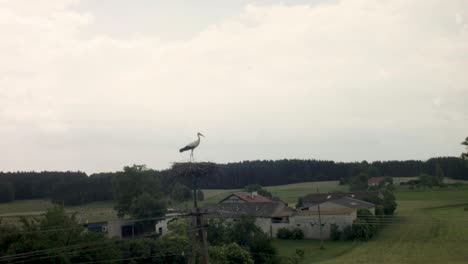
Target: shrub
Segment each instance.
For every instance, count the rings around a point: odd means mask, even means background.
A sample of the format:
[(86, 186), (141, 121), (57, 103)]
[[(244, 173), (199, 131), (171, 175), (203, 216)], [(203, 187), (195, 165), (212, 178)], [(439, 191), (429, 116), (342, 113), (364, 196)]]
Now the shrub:
[(303, 240), (301, 239), (304, 239), (304, 234), (302, 230), (297, 228), (292, 230), (292, 231), (286, 228), (280, 228), (277, 233), (277, 238), (280, 239)]
[(331, 224), (330, 229), (330, 238), (333, 240), (340, 240), (342, 235), (342, 233), (339, 229), (339, 226), (335, 224)]
[(285, 228), (280, 228), (277, 233), (277, 238), (280, 239), (289, 239), (291, 237), (291, 233), (292, 233), (289, 229)]
[(343, 233), (343, 239), (348, 240), (354, 240), (355, 237), (354, 236), (353, 229), (352, 231), (352, 226), (348, 226), (344, 228)]
[(351, 227), (353, 235), (353, 238), (356, 240), (367, 241), (371, 239), (374, 234), (374, 232), (371, 226), (364, 220), (360, 219), (356, 219)]
[(300, 240), (304, 239), (304, 234), (302, 230), (297, 228), (293, 230), (292, 230), (290, 235), (290, 239), (295, 240)]

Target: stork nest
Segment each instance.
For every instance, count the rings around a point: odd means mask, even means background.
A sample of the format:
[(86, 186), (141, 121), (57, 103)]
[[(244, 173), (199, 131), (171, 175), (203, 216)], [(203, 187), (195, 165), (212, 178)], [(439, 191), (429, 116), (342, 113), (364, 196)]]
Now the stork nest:
[(215, 174), (219, 168), (219, 167), (220, 166), (215, 163), (211, 162), (177, 162), (172, 165), (171, 170), (174, 176), (179, 177), (193, 176), (200, 177), (207, 176)]

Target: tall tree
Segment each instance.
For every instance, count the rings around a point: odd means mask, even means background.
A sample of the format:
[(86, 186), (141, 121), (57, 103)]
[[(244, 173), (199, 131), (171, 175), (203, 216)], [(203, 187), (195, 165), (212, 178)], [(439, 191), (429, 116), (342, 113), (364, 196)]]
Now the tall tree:
[(466, 148), (466, 153), (462, 153), (461, 158), (462, 156), (462, 159), (468, 160), (468, 137), (466, 137), (466, 138), (461, 144), (465, 146)]
[(148, 169), (143, 165), (135, 165), (130, 167), (124, 167), (124, 171), (114, 178), (114, 190), (115, 198), (117, 203), (115, 209), (120, 217), (127, 215), (137, 218), (156, 217), (163, 215), (166, 208), (166, 203), (160, 190), (160, 186), (157, 178), (153, 177)]

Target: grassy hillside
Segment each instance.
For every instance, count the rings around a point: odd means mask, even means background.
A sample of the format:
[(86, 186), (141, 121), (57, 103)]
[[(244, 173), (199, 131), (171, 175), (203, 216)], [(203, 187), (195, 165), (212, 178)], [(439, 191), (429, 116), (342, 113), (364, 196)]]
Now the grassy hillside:
[[(46, 209), (52, 206), (52, 202), (45, 200), (22, 200), (9, 203), (0, 203), (0, 218), (4, 218), (4, 221), (13, 222), (17, 220), (18, 216), (38, 216), (44, 213)], [(71, 206), (66, 208), (68, 213), (80, 213), (81, 211), (83, 221), (93, 222), (117, 219), (117, 215), (113, 209), (114, 203), (113, 201), (107, 201), (105, 202), (95, 202), (80, 206)]]
[(347, 253), (323, 263), (419, 263), (423, 264), (434, 263), (468, 263), (468, 211), (463, 210), (468, 204), (468, 188), (457, 191), (440, 191), (406, 192), (397, 193), (399, 208), (397, 212), (398, 216), (406, 218), (406, 222), (390, 224), (381, 232), (377, 238), (352, 249)]
[[(399, 189), (396, 193), (398, 204), (397, 215), (404, 222), (392, 222), (379, 233), (378, 237), (367, 243), (360, 243), (340, 241), (336, 242), (325, 241), (325, 250), (320, 250), (318, 241), (295, 241), (275, 240), (274, 244), (279, 250), (281, 255), (290, 256), (294, 254), (297, 247), (305, 251), (305, 264), (318, 262), (327, 264), (350, 263), (418, 263), (424, 264), (439, 263), (468, 263), (468, 213), (465, 209), (468, 205), (468, 187), (460, 189), (416, 190)], [(346, 186), (339, 186), (337, 182), (314, 182), (270, 187), (267, 187), (273, 194), (292, 204), (296, 202), (297, 198), (311, 192), (324, 191), (346, 190)], [(31, 200), (27, 201), (17, 201), (12, 203), (0, 204), (0, 217), (21, 214), (37, 214), (46, 209), (51, 203), (41, 200)], [(90, 221), (97, 221), (116, 218), (112, 202), (100, 202), (77, 207), (67, 207), (68, 212), (75, 212), (83, 208), (83, 216)], [(228, 194), (239, 190), (204, 190), (206, 202), (216, 202)]]

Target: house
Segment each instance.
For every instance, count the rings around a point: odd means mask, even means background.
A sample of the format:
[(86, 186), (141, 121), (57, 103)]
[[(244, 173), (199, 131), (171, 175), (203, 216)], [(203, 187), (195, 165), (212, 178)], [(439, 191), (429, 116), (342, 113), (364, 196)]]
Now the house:
[(112, 238), (117, 238), (121, 239), (136, 236), (140, 231), (135, 226), (136, 220), (120, 220), (114, 220), (110, 221), (102, 222), (87, 223), (83, 225), (89, 231), (101, 233), (104, 233), (107, 237)]
[(368, 186), (379, 186), (379, 185), (384, 183), (385, 181), (385, 177), (372, 177), (368, 179)]
[[(347, 227), (353, 224), (353, 222), (357, 217), (357, 211), (350, 209), (345, 209), (341, 210), (320, 210), (320, 216), (318, 211), (310, 210), (298, 211), (295, 215), (290, 218), (290, 225), (289, 229), (299, 228), (303, 231), (305, 239), (330, 239), (331, 231), (331, 226), (335, 225), (342, 231)], [(322, 228), (320, 230), (320, 223)]]
[(260, 195), (256, 192), (249, 193), (245, 192), (237, 192), (228, 196), (219, 202), (220, 203), (269, 203), (273, 202), (273, 200), (267, 197)]
[(342, 197), (331, 199), (313, 204), (310, 204), (306, 207), (302, 207), (301, 210), (305, 211), (305, 210), (318, 212), (320, 206), (320, 211), (345, 211), (349, 210), (353, 211), (357, 211), (357, 209), (367, 209), (375, 215), (375, 204), (353, 198), (346, 196)]
[[(207, 218), (213, 218), (222, 217), (228, 219), (228, 221), (234, 221), (243, 215), (248, 215), (256, 218), (255, 223), (260, 229), (271, 237), (275, 237), (280, 228), (286, 228), (291, 230), (297, 228), (302, 230), (306, 239), (320, 239), (320, 233), (322, 233), (322, 238), (327, 240), (330, 236), (330, 228), (333, 224), (338, 226), (340, 230), (350, 226), (357, 217), (357, 209), (362, 208), (366, 208), (374, 212), (375, 205), (352, 197), (367, 197), (370, 193), (363, 194), (359, 193), (321, 194), (317, 194), (306, 196), (307, 206), (298, 210), (288, 207), (286, 203), (253, 193), (240, 192), (231, 194), (216, 204), (209, 204), (204, 206), (202, 210), (207, 213)], [(379, 195), (375, 191), (372, 195)], [(320, 213), (317, 207), (320, 205)], [(320, 229), (320, 221), (322, 225)]]
[(383, 194), (381, 192), (377, 191), (372, 191), (370, 192), (347, 192), (325, 193), (315, 193), (309, 194), (306, 196), (302, 198), (302, 208), (307, 208), (316, 204), (331, 200), (339, 199), (340, 198), (347, 197), (359, 200), (366, 200), (375, 197), (383, 198)]
[(290, 208), (281, 202), (272, 202), (243, 202), (235, 203), (227, 202), (229, 203), (222, 202), (215, 204), (210, 204), (203, 207), (203, 210), (208, 213), (208, 218), (212, 217), (215, 218), (220, 216), (231, 220), (241, 217), (243, 215), (248, 215), (256, 218), (255, 223), (261, 230), (272, 237), (275, 236), (279, 228), (288, 227), (290, 223), (290, 217), (295, 213), (294, 209)]

